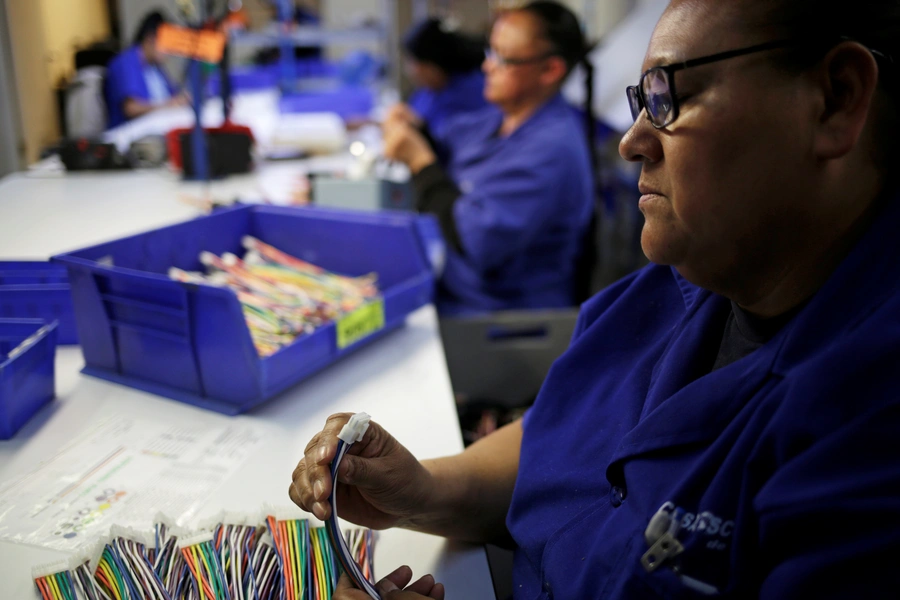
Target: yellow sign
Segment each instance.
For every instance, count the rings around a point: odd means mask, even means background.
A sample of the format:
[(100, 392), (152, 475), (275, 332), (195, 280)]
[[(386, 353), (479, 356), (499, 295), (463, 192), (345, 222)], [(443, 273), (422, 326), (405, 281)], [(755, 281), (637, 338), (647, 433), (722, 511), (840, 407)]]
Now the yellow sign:
[(385, 324), (384, 307), (383, 299), (377, 299), (356, 310), (336, 322), (337, 349), (343, 349), (384, 328)]
[(195, 30), (163, 23), (158, 29), (156, 42), (158, 50), (167, 54), (193, 59), (213, 64), (219, 63), (223, 57), (226, 40), (225, 36), (222, 32), (209, 30)]

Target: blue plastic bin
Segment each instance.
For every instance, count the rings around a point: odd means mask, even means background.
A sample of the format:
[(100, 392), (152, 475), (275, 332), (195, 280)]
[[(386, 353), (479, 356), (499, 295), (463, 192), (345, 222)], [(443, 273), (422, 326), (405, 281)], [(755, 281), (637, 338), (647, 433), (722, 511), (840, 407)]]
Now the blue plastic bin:
[[(0, 319), (0, 439), (10, 439), (36, 412), (53, 399), (55, 386), (54, 375), (54, 364), (57, 330), (57, 324), (39, 319)], [(15, 350), (15, 355), (9, 356)]]
[(78, 342), (67, 272), (63, 266), (44, 261), (18, 261), (14, 262), (0, 262), (0, 318), (35, 318), (58, 321), (57, 343), (63, 345), (77, 344)]
[(308, 92), (284, 93), (279, 102), (279, 109), (282, 113), (334, 112), (346, 120), (356, 118), (368, 118), (374, 106), (374, 97), (372, 91), (364, 87), (343, 87), (335, 90)]
[[(368, 213), (308, 208), (249, 206), (228, 209), (203, 218), (58, 256), (52, 259), (68, 267), (78, 331), (85, 360), (85, 373), (223, 413), (237, 414), (248, 410), (325, 367), (353, 349), (374, 340), (402, 324), (409, 313), (431, 301), (434, 281), (418, 230), (416, 215), (401, 213)], [(173, 282), (165, 275), (172, 266), (187, 270), (202, 270), (198, 257), (201, 251), (242, 254), (241, 238), (250, 234), (288, 253), (332, 271), (352, 276), (376, 271), (384, 303), (385, 328), (343, 349), (338, 348), (334, 323), (326, 326), (265, 358), (258, 357), (235, 294), (231, 290)]]
[[(251, 67), (232, 67), (229, 72), (232, 93), (269, 89), (277, 87), (279, 82), (278, 78), (279, 74), (277, 67), (273, 66), (253, 66)], [(219, 73), (215, 73), (207, 78), (207, 94), (218, 96), (221, 92), (221, 81)]]

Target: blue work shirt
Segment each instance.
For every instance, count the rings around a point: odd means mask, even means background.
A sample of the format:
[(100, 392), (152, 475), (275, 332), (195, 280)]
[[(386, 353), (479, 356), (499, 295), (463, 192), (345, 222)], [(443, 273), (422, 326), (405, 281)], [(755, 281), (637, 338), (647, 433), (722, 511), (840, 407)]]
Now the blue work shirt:
[(410, 98), (408, 104), (423, 120), (434, 136), (442, 136), (447, 122), (457, 117), (485, 108), (488, 104), (484, 97), (485, 76), (479, 69), (473, 71), (450, 76), (448, 83), (443, 89), (436, 91), (425, 89), (418, 90)]
[[(518, 477), (507, 523), (518, 546), (514, 567), (515, 598), (698, 598), (717, 589), (720, 596), (771, 599), (896, 597), (898, 577), (894, 558), (900, 532), (900, 260), (896, 239), (900, 221), (900, 198), (895, 198), (817, 294), (768, 342), (748, 356), (710, 373), (713, 356), (703, 351), (721, 338), (730, 302), (689, 283), (668, 267), (650, 266), (601, 293), (584, 306), (571, 348), (555, 363), (533, 408), (526, 417)], [(674, 537), (683, 545), (683, 553), (648, 573), (640, 562), (649, 547), (644, 530), (660, 509), (681, 525)]]
[(104, 89), (108, 112), (108, 128), (112, 128), (122, 124), (128, 120), (123, 109), (124, 103), (129, 97), (146, 102), (151, 102), (150, 88), (147, 83), (145, 71), (152, 71), (155, 76), (165, 82), (169, 96), (175, 94), (175, 89), (163, 69), (156, 65), (145, 63), (141, 49), (137, 46), (132, 46), (122, 52), (111, 61), (108, 67)]
[(510, 135), (505, 137), (498, 134), (504, 115), (493, 106), (468, 116), (454, 120), (438, 143), (449, 155), (447, 171), (462, 193), (452, 209), (464, 253), (449, 250), (445, 269), (438, 287), (437, 304), (443, 314), (487, 312), (512, 309), (555, 308), (572, 306), (574, 302), (576, 264), (582, 252), (583, 238), (593, 212), (593, 179), (585, 133), (563, 98), (557, 94)]

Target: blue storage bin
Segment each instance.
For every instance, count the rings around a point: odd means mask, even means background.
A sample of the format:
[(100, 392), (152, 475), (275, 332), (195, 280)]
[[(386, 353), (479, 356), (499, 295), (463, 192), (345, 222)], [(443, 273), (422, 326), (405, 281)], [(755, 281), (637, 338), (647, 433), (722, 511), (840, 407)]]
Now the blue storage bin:
[[(238, 414), (253, 407), (327, 366), (351, 350), (376, 339), (403, 323), (408, 313), (431, 301), (434, 281), (418, 231), (416, 215), (404, 213), (368, 213), (310, 208), (248, 206), (224, 210), (195, 220), (54, 257), (69, 270), (77, 326), (86, 365), (82, 372), (227, 414)], [(376, 271), (384, 304), (384, 329), (344, 348), (338, 348), (336, 325), (330, 324), (265, 358), (258, 357), (238, 301), (232, 290), (174, 282), (165, 275), (172, 266), (187, 270), (203, 270), (198, 258), (201, 251), (242, 254), (241, 238), (249, 234), (292, 255), (338, 273), (356, 276)]]
[(280, 113), (334, 112), (346, 120), (354, 118), (365, 118), (369, 116), (374, 106), (374, 97), (372, 91), (363, 87), (345, 87), (334, 90), (310, 92), (284, 93), (279, 102)]
[[(57, 324), (39, 319), (0, 319), (0, 439), (10, 439), (34, 414), (55, 397), (54, 364), (57, 330)], [(10, 355), (15, 349), (15, 355)]]
[(0, 318), (38, 318), (50, 321), (55, 320), (59, 322), (57, 337), (57, 344), (67, 345), (78, 343), (68, 277), (65, 267), (45, 261), (17, 261), (13, 262), (0, 262)]
[[(250, 67), (232, 67), (229, 72), (232, 93), (269, 89), (278, 87), (279, 79), (279, 73), (276, 66), (252, 66)], [(209, 76), (207, 80), (207, 93), (217, 97), (221, 92), (221, 81), (219, 72)]]

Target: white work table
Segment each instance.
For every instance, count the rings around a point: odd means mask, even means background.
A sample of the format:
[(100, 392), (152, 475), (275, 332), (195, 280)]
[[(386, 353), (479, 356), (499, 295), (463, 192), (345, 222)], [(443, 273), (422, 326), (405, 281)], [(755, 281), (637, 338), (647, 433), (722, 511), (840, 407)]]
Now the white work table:
[[(265, 505), (286, 506), (290, 475), (310, 438), (333, 412), (366, 410), (421, 459), (460, 452), (463, 446), (434, 310), (430, 305), (412, 314), (403, 328), (362, 349), (247, 414), (232, 418), (79, 374), (83, 361), (78, 347), (59, 347), (56, 362), (56, 400), (39, 412), (11, 441), (0, 441), (0, 487), (35, 468), (99, 420), (112, 415), (218, 426), (228, 422), (265, 425), (268, 437), (235, 474), (220, 487), (199, 516), (210, 516), (222, 510), (256, 513)], [(162, 171), (54, 176), (15, 175), (0, 181), (0, 260), (45, 259), (51, 255), (199, 216), (199, 210), (175, 200), (178, 193), (196, 194), (199, 188), (180, 183), (176, 175)], [(398, 530), (380, 532), (375, 549), (375, 575), (382, 576), (402, 564), (410, 565), (417, 576), (430, 572), (447, 587), (447, 598), (483, 599), (495, 597), (484, 549), (480, 547), (457, 545), (440, 538)], [(36, 598), (30, 567), (63, 557), (55, 551), (0, 541), (0, 598)]]

